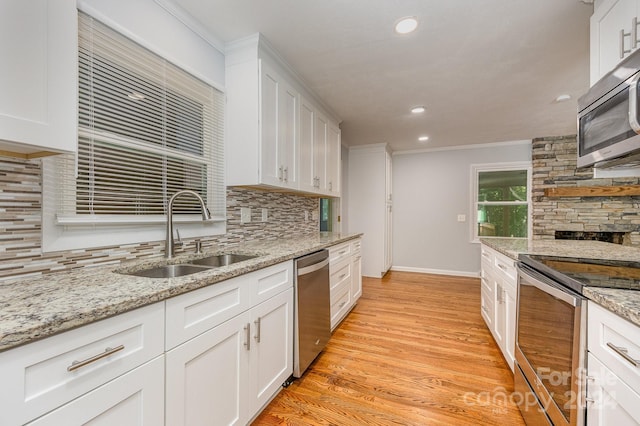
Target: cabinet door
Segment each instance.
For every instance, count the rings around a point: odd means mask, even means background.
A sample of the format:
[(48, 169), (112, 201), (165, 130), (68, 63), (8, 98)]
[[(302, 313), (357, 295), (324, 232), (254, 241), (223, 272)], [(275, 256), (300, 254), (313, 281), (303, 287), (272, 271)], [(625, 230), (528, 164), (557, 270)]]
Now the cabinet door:
[(362, 258), (360, 253), (354, 254), (352, 265), (352, 276), (351, 293), (352, 305), (359, 299), (362, 294)]
[(280, 106), (279, 104), (280, 78), (271, 67), (262, 60), (260, 63), (260, 139), (261, 171), (260, 175), (261, 183), (279, 186), (283, 183), (284, 177), (284, 166), (280, 161), (281, 155), (279, 151), (279, 116), (281, 115), (279, 111)]
[(640, 423), (640, 396), (636, 393), (617, 376), (596, 358), (593, 354), (589, 353), (588, 358), (587, 407), (587, 426), (617, 426), (636, 425)]
[[(595, 83), (599, 78), (615, 67), (624, 58), (631, 52), (622, 53), (632, 49), (631, 28), (633, 18), (637, 16), (637, 0), (608, 0), (600, 3), (591, 18), (591, 84)], [(624, 36), (620, 33), (624, 32)]]
[(10, 143), (0, 145), (2, 150), (24, 153), (33, 153), (41, 151), (73, 152), (77, 149), (77, 11), (75, 2), (66, 0), (3, 0), (0, 4), (0, 56), (4, 65), (0, 68), (0, 139)]
[(161, 356), (78, 398), (66, 405), (28, 424), (33, 426), (58, 425), (76, 425), (85, 424), (109, 426), (113, 425), (124, 426), (154, 426), (164, 424), (164, 357)]
[(275, 296), (252, 309), (252, 322), (251, 367), (250, 378), (251, 376), (252, 402), (251, 413), (255, 413), (263, 407), (279, 389), (284, 381), (293, 373), (293, 288), (289, 289)]
[(313, 107), (303, 98), (300, 103), (300, 115), (299, 160), (299, 186), (300, 190), (311, 192), (317, 192), (314, 156), (314, 133), (315, 111)]
[(244, 425), (250, 419), (247, 393), (249, 367), (250, 331), (250, 314), (245, 312), (181, 345), (166, 353), (166, 425)]
[(504, 342), (506, 330), (506, 312), (504, 291), (502, 284), (498, 278), (492, 278), (494, 285), (494, 293), (495, 297), (494, 302), (494, 316), (493, 321), (494, 327), (492, 331), (497, 344), (502, 349), (504, 346)]
[(505, 287), (504, 296), (504, 308), (505, 318), (504, 345), (502, 349), (505, 358), (512, 371), (514, 370), (515, 348), (516, 322), (516, 290), (511, 288)]
[(318, 113), (315, 114), (314, 129), (314, 167), (316, 182), (316, 187), (318, 191), (325, 193), (327, 189), (326, 170), (326, 157), (328, 124), (326, 118)]
[(278, 150), (279, 162), (283, 168), (282, 175), (282, 186), (297, 189), (298, 185), (298, 169), (297, 165), (298, 161), (298, 116), (299, 94), (290, 86), (283, 81), (279, 84), (278, 103), (280, 107), (278, 121)]
[(326, 167), (327, 173), (327, 194), (334, 197), (340, 197), (340, 163), (341, 153), (340, 130), (337, 126), (330, 124), (327, 131)]

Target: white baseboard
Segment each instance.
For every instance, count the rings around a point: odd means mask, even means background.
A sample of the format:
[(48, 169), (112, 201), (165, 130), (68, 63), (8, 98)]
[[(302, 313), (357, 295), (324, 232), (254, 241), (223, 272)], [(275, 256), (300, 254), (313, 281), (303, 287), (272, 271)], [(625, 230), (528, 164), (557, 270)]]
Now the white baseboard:
[(446, 270), (436, 269), (422, 268), (412, 267), (396, 266), (392, 266), (391, 271), (407, 272), (411, 272), (429, 274), (448, 275), (453, 276), (457, 276), (470, 277), (477, 278), (481, 276), (479, 272), (460, 271)]

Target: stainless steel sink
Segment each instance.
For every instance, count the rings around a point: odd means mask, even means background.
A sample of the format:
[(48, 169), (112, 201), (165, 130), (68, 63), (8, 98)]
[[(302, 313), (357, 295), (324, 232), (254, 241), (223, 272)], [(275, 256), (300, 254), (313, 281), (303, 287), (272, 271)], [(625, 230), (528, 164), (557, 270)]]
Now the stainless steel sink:
[(174, 265), (168, 265), (156, 267), (133, 272), (126, 273), (129, 275), (152, 278), (173, 278), (193, 274), (211, 269), (210, 267), (187, 264), (178, 264)]
[(259, 256), (251, 255), (229, 254), (223, 254), (221, 255), (212, 256), (199, 259), (189, 262), (190, 264), (195, 265), (201, 265), (209, 267), (218, 267), (225, 266), (247, 260), (252, 259)]

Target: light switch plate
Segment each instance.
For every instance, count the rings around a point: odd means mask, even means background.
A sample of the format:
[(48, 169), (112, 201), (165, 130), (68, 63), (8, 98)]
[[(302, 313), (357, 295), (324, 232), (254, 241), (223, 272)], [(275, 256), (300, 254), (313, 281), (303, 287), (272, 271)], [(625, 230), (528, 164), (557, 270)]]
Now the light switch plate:
[(268, 220), (268, 209), (266, 208), (262, 208), (262, 213), (261, 211), (262, 219), (261, 217), (262, 222), (267, 222)]
[(465, 222), (466, 220), (466, 215), (462, 214), (458, 214), (457, 219), (458, 222)]

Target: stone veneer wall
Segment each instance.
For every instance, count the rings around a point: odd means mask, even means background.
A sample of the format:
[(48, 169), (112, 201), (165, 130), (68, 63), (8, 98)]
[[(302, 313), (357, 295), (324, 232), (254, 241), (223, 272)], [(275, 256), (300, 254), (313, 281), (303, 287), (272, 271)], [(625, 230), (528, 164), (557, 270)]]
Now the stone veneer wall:
[[(41, 246), (41, 202), (42, 176), (40, 160), (24, 160), (5, 157), (0, 157), (0, 279), (25, 275), (44, 274), (69, 269), (101, 264), (114, 264), (122, 261), (163, 255), (164, 241), (152, 242), (92, 249), (42, 253)], [(203, 248), (229, 248), (243, 241), (273, 239), (289, 236), (312, 235), (319, 230), (319, 198), (238, 188), (228, 188), (227, 193), (227, 233), (213, 238), (202, 239)], [(240, 207), (252, 207), (252, 223), (240, 224)], [(269, 218), (267, 222), (258, 222), (261, 218), (261, 208), (268, 208)], [(187, 240), (183, 250), (190, 251), (194, 250), (192, 241)], [(309, 211), (309, 220), (305, 220), (305, 211)]]
[(640, 197), (627, 196), (621, 197), (544, 197), (544, 188), (588, 186), (608, 186), (640, 184), (638, 177), (594, 179), (592, 168), (576, 169), (577, 144), (575, 136), (535, 138), (532, 145), (533, 174), (532, 179), (533, 239), (554, 239), (555, 231), (610, 232), (625, 232), (624, 245), (640, 246)]

